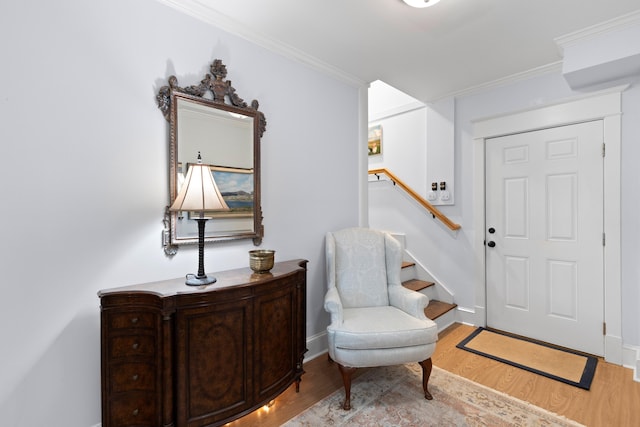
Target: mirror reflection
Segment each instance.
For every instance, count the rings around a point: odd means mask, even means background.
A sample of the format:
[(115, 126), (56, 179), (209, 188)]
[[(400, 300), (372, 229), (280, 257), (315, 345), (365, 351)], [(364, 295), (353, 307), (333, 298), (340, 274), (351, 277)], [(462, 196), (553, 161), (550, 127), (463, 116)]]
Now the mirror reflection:
[[(190, 165), (196, 162), (199, 152), (203, 163), (208, 165), (215, 181), (226, 203), (232, 209), (222, 212), (211, 212), (206, 216), (212, 220), (206, 222), (205, 241), (252, 239), (255, 245), (259, 245), (263, 236), (262, 215), (260, 203), (260, 139), (266, 128), (266, 119), (258, 109), (258, 103), (255, 99), (249, 106), (237, 94), (230, 81), (226, 80), (227, 69), (220, 60), (215, 60), (210, 67), (211, 74), (207, 74), (198, 86), (179, 87), (175, 76), (169, 77), (169, 85), (161, 88), (156, 98), (159, 107), (170, 124), (170, 171), (169, 176), (170, 206), (175, 199)], [(166, 209), (165, 214), (165, 231), (163, 235), (163, 245), (167, 254), (174, 255), (179, 244), (198, 244), (198, 227), (190, 212), (170, 212)]]
[[(204, 163), (209, 165), (215, 181), (225, 201), (231, 210), (227, 212), (213, 212), (208, 216), (215, 221), (208, 221), (205, 233), (205, 237), (219, 237), (231, 234), (238, 235), (254, 233), (254, 193), (253, 138), (254, 118), (248, 115), (214, 108), (176, 94), (174, 99), (177, 110), (177, 125), (176, 143), (177, 149), (176, 182), (176, 192), (179, 192), (189, 166), (200, 152)], [(196, 239), (198, 235), (197, 222), (190, 220), (189, 212), (180, 212), (176, 220), (176, 239)]]

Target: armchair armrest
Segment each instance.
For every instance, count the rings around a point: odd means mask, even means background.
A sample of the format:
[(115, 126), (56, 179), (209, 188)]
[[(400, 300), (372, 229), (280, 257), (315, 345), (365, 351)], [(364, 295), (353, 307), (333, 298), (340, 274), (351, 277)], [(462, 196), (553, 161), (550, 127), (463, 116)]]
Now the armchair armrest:
[(330, 287), (327, 292), (325, 296), (325, 300), (324, 305), (325, 310), (330, 313), (331, 319), (331, 323), (334, 327), (342, 325), (343, 319), (343, 308), (338, 291), (336, 287)]
[(419, 319), (427, 319), (425, 315), (424, 310), (429, 303), (429, 299), (426, 295), (407, 289), (402, 286), (389, 286), (388, 290), (389, 294), (389, 299), (390, 305), (394, 306), (411, 315)]

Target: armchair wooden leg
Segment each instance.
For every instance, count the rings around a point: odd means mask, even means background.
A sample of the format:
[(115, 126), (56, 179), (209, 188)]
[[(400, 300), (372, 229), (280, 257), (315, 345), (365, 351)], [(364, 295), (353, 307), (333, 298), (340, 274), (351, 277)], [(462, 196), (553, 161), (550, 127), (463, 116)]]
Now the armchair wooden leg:
[(338, 367), (341, 373), (344, 385), (345, 391), (345, 398), (344, 402), (342, 406), (344, 410), (350, 410), (351, 408), (350, 401), (350, 397), (351, 381), (353, 373), (358, 369), (354, 367), (346, 367), (338, 363)]
[(418, 363), (422, 366), (423, 376), (423, 388), (426, 400), (432, 400), (433, 398), (428, 389), (428, 383), (432, 369), (432, 362), (431, 357), (425, 360)]

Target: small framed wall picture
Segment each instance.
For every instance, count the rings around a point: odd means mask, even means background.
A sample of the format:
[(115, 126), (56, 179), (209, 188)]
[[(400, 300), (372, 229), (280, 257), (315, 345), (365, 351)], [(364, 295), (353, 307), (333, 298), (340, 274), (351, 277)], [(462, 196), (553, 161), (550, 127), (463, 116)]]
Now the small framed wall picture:
[(374, 126), (370, 126), (368, 130), (368, 155), (377, 155), (382, 154), (382, 125), (376, 125)]

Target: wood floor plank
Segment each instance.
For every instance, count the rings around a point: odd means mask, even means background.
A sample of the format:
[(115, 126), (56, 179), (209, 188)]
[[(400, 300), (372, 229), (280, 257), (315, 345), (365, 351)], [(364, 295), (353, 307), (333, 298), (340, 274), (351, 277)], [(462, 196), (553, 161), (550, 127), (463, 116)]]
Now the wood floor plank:
[[(432, 358), (434, 365), (484, 385), (577, 421), (590, 427), (629, 426), (640, 425), (640, 383), (634, 382), (632, 370), (599, 360), (590, 392), (456, 348), (457, 344), (471, 333), (475, 327), (459, 324), (455, 324), (440, 333), (436, 350)], [(342, 382), (337, 367), (324, 355), (305, 363), (305, 371), (299, 393), (295, 393), (295, 386), (291, 387), (278, 397), (270, 409), (260, 409), (228, 425), (235, 427), (246, 427), (250, 426), (273, 427), (278, 426), (338, 389), (342, 389)], [(355, 374), (360, 375), (367, 370), (358, 370)]]

